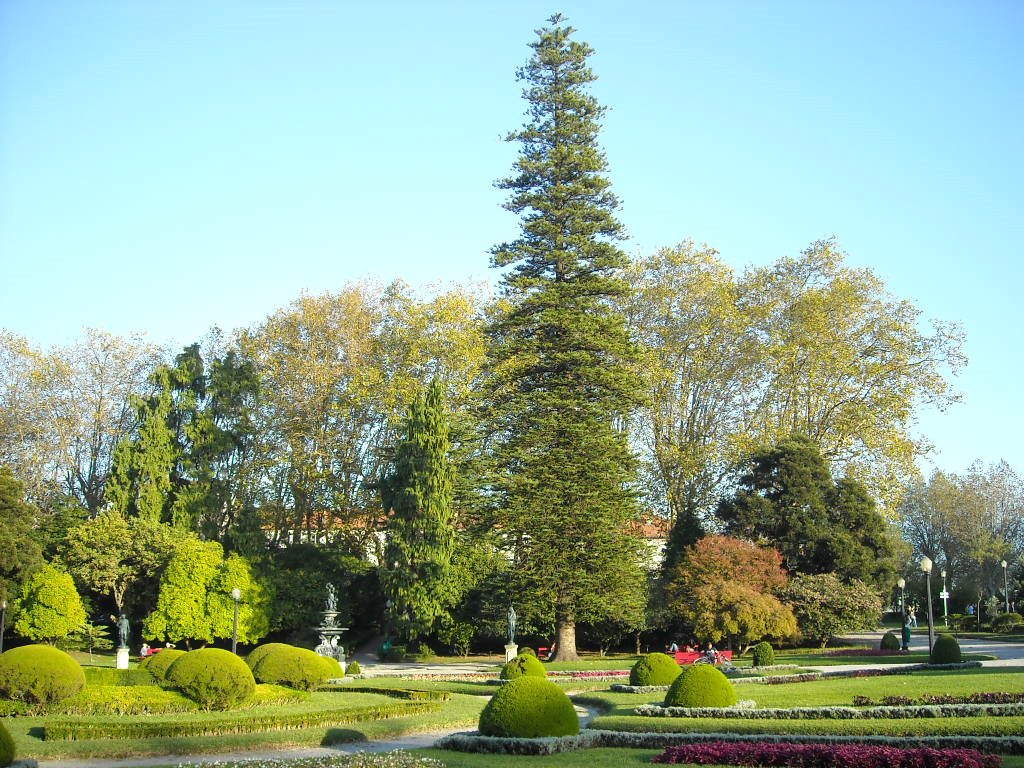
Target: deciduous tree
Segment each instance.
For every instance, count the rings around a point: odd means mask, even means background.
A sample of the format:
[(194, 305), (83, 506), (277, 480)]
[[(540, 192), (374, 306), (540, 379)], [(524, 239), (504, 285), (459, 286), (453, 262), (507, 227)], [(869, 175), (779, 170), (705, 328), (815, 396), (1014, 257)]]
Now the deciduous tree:
[(878, 626), (882, 609), (882, 601), (876, 588), (855, 579), (845, 583), (832, 573), (812, 575), (798, 575), (791, 579), (783, 594), (783, 599), (793, 610), (801, 633), (805, 638), (819, 643), (822, 648), (834, 637), (845, 632), (872, 629)]
[(87, 617), (78, 592), (70, 575), (47, 563), (35, 573), (23, 585), (17, 608), (17, 618), (13, 628), (18, 635), (33, 640), (42, 640), (51, 643), (66, 637), (81, 627)]

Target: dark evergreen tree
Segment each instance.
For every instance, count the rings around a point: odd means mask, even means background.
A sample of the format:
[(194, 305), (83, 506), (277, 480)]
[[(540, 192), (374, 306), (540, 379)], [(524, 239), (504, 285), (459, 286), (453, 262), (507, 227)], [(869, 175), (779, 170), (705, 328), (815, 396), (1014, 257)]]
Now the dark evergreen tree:
[(382, 582), (385, 596), (391, 603), (391, 619), (398, 637), (405, 642), (411, 642), (430, 632), (438, 619), (446, 615), (453, 593), (451, 562), (455, 538), (452, 516), (453, 473), (450, 458), (449, 427), (441, 383), (436, 380), (410, 406), (405, 432), (394, 453), (392, 470), (381, 482), (381, 494), (384, 508), (390, 512)]
[(719, 504), (718, 513), (729, 534), (776, 547), (783, 555), (785, 567), (793, 573), (810, 574), (834, 573), (844, 580), (856, 579), (878, 585), (888, 580), (894, 569), (896, 552), (894, 537), (862, 483), (849, 478), (834, 482), (830, 470), (817, 445), (804, 435), (794, 435), (782, 441), (775, 447), (752, 456), (748, 469), (740, 478), (737, 493)]
[(534, 54), (516, 76), (525, 83), (528, 123), (507, 138), (521, 144), (513, 175), (497, 184), (511, 193), (505, 207), (521, 216), (521, 237), (492, 249), (494, 267), (508, 268), (502, 279), (503, 311), (490, 328), (489, 422), (496, 461), (496, 527), (514, 557), (516, 581), (508, 598), (536, 627), (552, 617), (557, 631), (558, 659), (576, 658), (576, 621), (618, 620), (642, 606), (645, 576), (639, 561), (639, 543), (628, 527), (636, 517), (634, 461), (619, 420), (637, 405), (639, 389), (634, 365), (635, 353), (616, 302), (629, 288), (621, 275), (629, 260), (616, 244), (624, 235), (613, 211), (619, 206), (605, 174), (607, 163), (597, 141), (603, 109), (586, 88), (596, 78), (586, 63), (593, 49), (570, 39), (574, 31), (556, 14), (531, 45)]
[(43, 554), (38, 532), (34, 530), (39, 516), (38, 510), (26, 501), (24, 489), (7, 466), (0, 465), (0, 598), (12, 603), (26, 579), (43, 565)]

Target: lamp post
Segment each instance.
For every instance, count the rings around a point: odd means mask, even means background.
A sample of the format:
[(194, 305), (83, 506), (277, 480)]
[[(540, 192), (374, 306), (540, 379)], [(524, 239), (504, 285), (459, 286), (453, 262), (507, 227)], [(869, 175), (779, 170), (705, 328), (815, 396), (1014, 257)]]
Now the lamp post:
[(1002, 560), (1000, 564), (1004, 572), (1004, 595), (1005, 599), (1006, 613), (1010, 613), (1009, 602), (1008, 584), (1007, 569), (1007, 565), (1008, 565), (1006, 560)]
[(238, 625), (239, 623), (239, 602), (241, 595), (241, 590), (236, 587), (232, 589), (231, 594), (234, 600), (234, 616), (232, 642), (232, 652), (233, 654), (237, 653)]
[(934, 633), (932, 603), (932, 599), (930, 587), (930, 576), (933, 565), (932, 560), (926, 556), (921, 559), (920, 564), (921, 570), (925, 573), (928, 605), (928, 624), (929, 646), (929, 655), (931, 654), (934, 643)]
[(5, 598), (0, 604), (0, 653), (3, 653), (4, 630), (5, 630), (6, 612), (8, 604)]
[(904, 590), (906, 585), (906, 580), (902, 577), (898, 579), (897, 584), (901, 591), (900, 600), (900, 610), (901, 616), (905, 616), (906, 611), (905, 602), (905, 594)]
[(941, 571), (943, 582), (942, 592), (940, 593), (940, 597), (943, 601), (944, 615), (944, 623), (947, 628), (949, 624), (948, 619), (948, 603), (949, 593), (947, 589), (946, 581), (947, 573), (946, 568)]

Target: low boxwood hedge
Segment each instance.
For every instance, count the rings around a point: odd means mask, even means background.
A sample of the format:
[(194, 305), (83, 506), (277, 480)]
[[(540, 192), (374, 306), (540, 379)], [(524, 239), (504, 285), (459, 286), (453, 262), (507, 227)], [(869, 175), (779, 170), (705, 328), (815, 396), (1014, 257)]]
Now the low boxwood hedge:
[(0, 768), (8, 766), (14, 761), (16, 751), (14, 742), (9, 732), (3, 723), (0, 723)]
[(83, 667), (86, 682), (86, 686), (138, 686), (147, 685), (154, 686), (158, 683), (151, 673), (145, 668), (140, 666), (132, 669), (118, 669), (107, 667)]
[(197, 703), (176, 691), (163, 689), (154, 685), (136, 686), (100, 685), (89, 685), (70, 698), (47, 709), (49, 713), (65, 715), (102, 715), (106, 714), (127, 715), (141, 715), (164, 714), (198, 711), (199, 707)]

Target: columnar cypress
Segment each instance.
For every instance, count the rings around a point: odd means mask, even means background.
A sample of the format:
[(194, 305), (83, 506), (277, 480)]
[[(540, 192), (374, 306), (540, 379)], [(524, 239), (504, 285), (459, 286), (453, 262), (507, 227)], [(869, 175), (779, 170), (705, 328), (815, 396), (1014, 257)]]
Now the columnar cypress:
[(604, 173), (608, 165), (597, 141), (603, 108), (586, 90), (595, 77), (585, 62), (593, 49), (570, 39), (574, 31), (556, 14), (531, 45), (534, 54), (516, 76), (525, 83), (528, 123), (507, 138), (522, 145), (512, 176), (497, 183), (511, 192), (505, 207), (522, 217), (520, 238), (493, 248), (493, 266), (509, 268), (501, 278), (504, 310), (490, 330), (491, 421), (497, 464), (496, 526), (514, 555), (521, 588), (513, 598), (535, 615), (553, 615), (557, 629), (558, 659), (576, 658), (575, 621), (617, 617), (625, 606), (637, 606), (644, 583), (637, 540), (628, 532), (636, 513), (633, 458), (617, 422), (637, 404), (639, 388), (633, 363), (635, 354), (616, 302), (628, 289), (621, 273), (629, 260), (616, 243), (624, 234), (613, 213), (619, 204)]
[(450, 565), (454, 543), (452, 513), (453, 471), (450, 459), (449, 426), (441, 384), (435, 380), (410, 406), (404, 436), (396, 448), (391, 472), (382, 480), (381, 493), (384, 508), (390, 512), (383, 576), (384, 591), (391, 604), (391, 616), (400, 639), (409, 642), (430, 631), (435, 621), (448, 609), (452, 591)]

